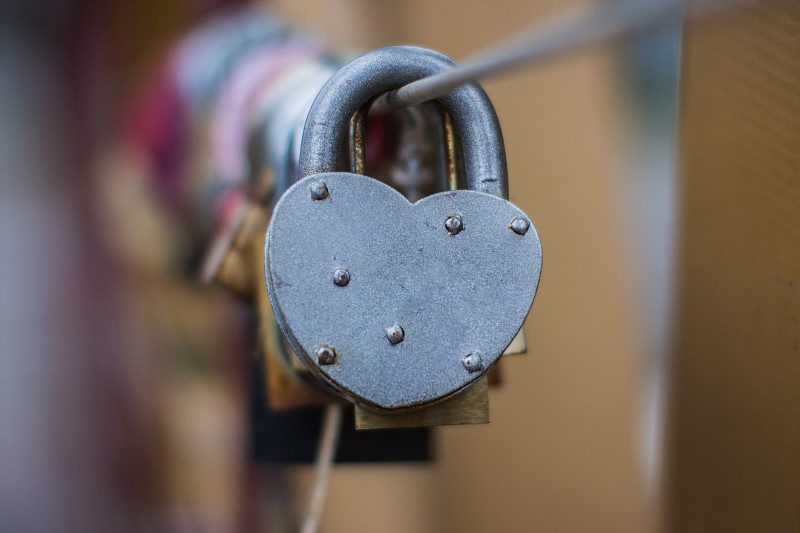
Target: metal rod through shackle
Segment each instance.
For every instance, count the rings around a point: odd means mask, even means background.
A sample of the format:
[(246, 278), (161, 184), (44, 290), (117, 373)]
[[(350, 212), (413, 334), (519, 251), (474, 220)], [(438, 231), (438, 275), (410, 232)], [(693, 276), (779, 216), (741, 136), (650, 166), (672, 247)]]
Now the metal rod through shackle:
[(582, 7), (548, 20), (508, 39), (467, 59), (459, 66), (416, 81), (385, 94), (377, 100), (373, 107), (376, 111), (386, 111), (414, 105), (443, 96), (464, 83), (500, 74), (588, 46), (631, 35), (664, 23), (680, 20), (684, 16), (700, 16), (726, 8), (750, 3), (746, 0), (695, 0), (688, 2), (678, 0), (660, 0), (656, 1), (628, 0), (621, 2), (605, 2)]

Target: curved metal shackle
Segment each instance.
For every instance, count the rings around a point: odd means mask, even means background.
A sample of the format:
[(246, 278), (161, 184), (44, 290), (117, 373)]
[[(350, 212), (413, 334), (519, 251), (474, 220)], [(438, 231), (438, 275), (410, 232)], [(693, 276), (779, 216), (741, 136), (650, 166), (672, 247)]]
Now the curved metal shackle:
[[(304, 129), (298, 169), (298, 180), (319, 173), (341, 171), (341, 148), (347, 136), (350, 118), (370, 99), (383, 93), (454, 66), (455, 62), (440, 53), (419, 47), (397, 46), (377, 49), (360, 56), (337, 71), (319, 92), (309, 112)], [(461, 138), (466, 185), (469, 189), (508, 199), (508, 176), (503, 138), (496, 112), (483, 88), (476, 81), (461, 86), (439, 100), (451, 116)]]

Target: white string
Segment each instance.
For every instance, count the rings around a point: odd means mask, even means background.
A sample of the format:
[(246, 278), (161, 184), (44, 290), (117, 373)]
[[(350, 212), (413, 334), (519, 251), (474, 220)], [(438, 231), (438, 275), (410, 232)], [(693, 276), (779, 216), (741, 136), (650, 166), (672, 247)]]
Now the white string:
[(318, 445), (315, 469), (315, 479), (308, 507), (300, 533), (316, 533), (324, 506), (327, 491), (328, 481), (339, 439), (341, 428), (341, 421), (343, 413), (343, 407), (337, 403), (331, 403), (326, 406), (323, 417), (320, 439)]

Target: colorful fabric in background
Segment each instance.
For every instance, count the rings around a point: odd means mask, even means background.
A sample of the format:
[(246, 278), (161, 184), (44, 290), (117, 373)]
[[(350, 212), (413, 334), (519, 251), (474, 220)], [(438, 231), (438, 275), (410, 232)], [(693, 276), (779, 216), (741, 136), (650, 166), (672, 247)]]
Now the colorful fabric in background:
[[(293, 180), (288, 174), (295, 167), (293, 146), (298, 146), (306, 113), (318, 90), (343, 62), (330, 53), (319, 39), (289, 28), (278, 16), (258, 5), (248, 5), (219, 13), (180, 39), (169, 52), (156, 80), (141, 93), (128, 124), (126, 135), (127, 143), (145, 167), (143, 174), (163, 208), (179, 216), (200, 241), (207, 241), (229, 224), (233, 215), (258, 184), (257, 178), (267, 170), (274, 171), (273, 179), (284, 187)], [(264, 197), (265, 191), (255, 190), (255, 195)], [(262, 139), (259, 147), (254, 139)]]
[[(305, 120), (317, 92), (346, 60), (329, 50), (319, 38), (291, 28), (275, 14), (259, 5), (248, 5), (221, 12), (178, 40), (169, 51), (156, 79), (142, 91), (128, 124), (126, 136), (128, 146), (143, 167), (142, 173), (159, 204), (189, 232), (194, 243), (189, 252), (194, 254), (228, 232), (248, 199), (260, 203), (279, 196), (294, 182)], [(392, 139), (388, 133), (385, 116), (370, 116), (365, 150), (371, 168), (379, 167), (390, 159)], [(188, 263), (197, 266), (197, 259), (187, 259)]]

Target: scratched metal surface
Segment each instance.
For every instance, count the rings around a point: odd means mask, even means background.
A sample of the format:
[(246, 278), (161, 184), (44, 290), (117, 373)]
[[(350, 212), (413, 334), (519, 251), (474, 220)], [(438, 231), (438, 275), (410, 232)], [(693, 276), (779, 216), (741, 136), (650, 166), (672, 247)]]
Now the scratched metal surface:
[[(265, 254), (270, 298), (277, 317), (292, 346), (312, 372), (354, 400), (387, 410), (422, 404), (452, 394), (481, 377), (495, 363), (520, 328), (531, 307), (539, 281), (542, 257), (539, 236), (532, 224), (522, 236), (510, 227), (515, 217), (529, 218), (510, 202), (486, 193), (464, 190), (439, 193), (412, 204), (392, 188), (370, 178), (350, 173), (325, 173), (300, 181), (285, 193), (276, 208), (268, 231)], [(313, 352), (325, 344), (337, 350), (333, 364), (319, 364)], [(465, 229), (452, 236), (444, 221), (454, 214), (461, 215)], [(404, 329), (404, 340), (391, 344), (385, 330), (397, 323)], [(322, 181), (327, 185), (328, 195), (320, 200), (311, 195), (312, 184)], [(346, 269), (351, 277), (344, 287), (333, 282), (336, 269)], [(483, 365), (478, 371), (463, 361), (469, 354), (478, 354)]]

